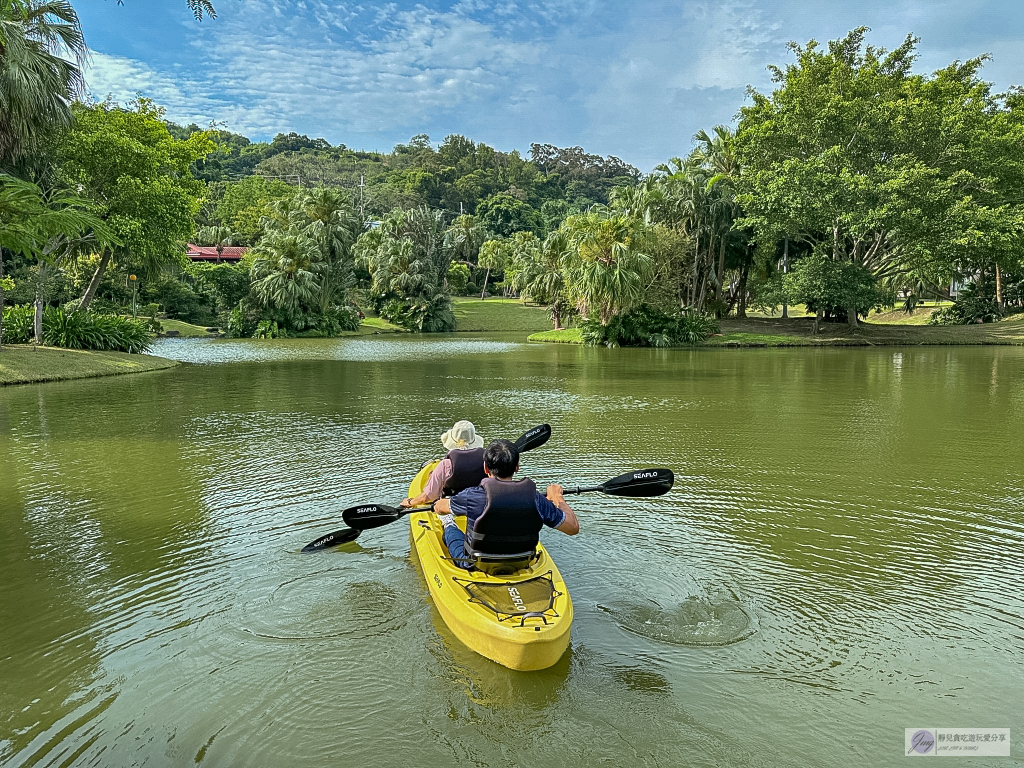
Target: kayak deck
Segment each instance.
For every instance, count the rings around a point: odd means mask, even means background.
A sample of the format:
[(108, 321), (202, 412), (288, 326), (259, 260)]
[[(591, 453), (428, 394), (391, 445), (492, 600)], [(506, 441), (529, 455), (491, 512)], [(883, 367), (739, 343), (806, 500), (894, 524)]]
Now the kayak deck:
[[(568, 646), (573, 615), (572, 603), (565, 584), (554, 562), (542, 545), (538, 545), (538, 557), (526, 568), (507, 576), (493, 576), (474, 570), (468, 571), (454, 564), (443, 541), (443, 528), (434, 512), (427, 511), (409, 514), (412, 547), (420, 563), (429, 591), (445, 623), (462, 642), (476, 652), (504, 666), (518, 670), (539, 670), (552, 666), (564, 653)], [(420, 493), (437, 461), (423, 467), (413, 480), (409, 490), (410, 498)], [(459, 517), (455, 519), (464, 532), (465, 518)]]

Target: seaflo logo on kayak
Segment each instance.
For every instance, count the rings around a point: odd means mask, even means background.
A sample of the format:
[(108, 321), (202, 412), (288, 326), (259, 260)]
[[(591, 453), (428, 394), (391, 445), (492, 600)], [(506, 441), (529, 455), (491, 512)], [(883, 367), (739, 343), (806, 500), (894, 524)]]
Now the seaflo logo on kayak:
[(635, 480), (650, 479), (659, 477), (657, 471), (650, 471), (648, 472), (638, 472), (633, 474), (633, 479)]
[(509, 594), (513, 603), (519, 611), (526, 612), (527, 608), (517, 588), (513, 587), (508, 587)]

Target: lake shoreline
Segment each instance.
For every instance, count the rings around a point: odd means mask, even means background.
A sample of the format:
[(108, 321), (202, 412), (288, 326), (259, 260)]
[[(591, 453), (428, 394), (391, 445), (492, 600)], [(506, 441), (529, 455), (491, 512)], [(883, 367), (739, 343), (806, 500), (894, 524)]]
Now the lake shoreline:
[[(721, 333), (694, 347), (698, 348), (835, 347), (908, 346), (1024, 346), (1024, 320), (1013, 320), (987, 324), (960, 326), (942, 326), (889, 324), (862, 322), (854, 329), (844, 323), (823, 323), (818, 334), (811, 334), (813, 318), (756, 318), (739, 319), (732, 318), (721, 321)], [(582, 344), (577, 328), (532, 333), (527, 339), (532, 342)]]
[(0, 352), (0, 386), (8, 386), (130, 374), (169, 369), (181, 365), (179, 361), (151, 355), (78, 350), (41, 346), (34, 348), (30, 345), (15, 345), (5, 344)]

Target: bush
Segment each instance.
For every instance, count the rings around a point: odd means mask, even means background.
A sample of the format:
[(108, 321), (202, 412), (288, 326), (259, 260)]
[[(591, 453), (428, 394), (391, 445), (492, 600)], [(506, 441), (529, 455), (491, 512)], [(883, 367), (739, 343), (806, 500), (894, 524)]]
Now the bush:
[(998, 321), (1001, 316), (999, 307), (995, 300), (980, 296), (971, 296), (959, 300), (951, 306), (941, 308), (933, 312), (927, 321), (929, 325), (962, 325), (980, 323), (989, 323)]
[(378, 314), (385, 320), (413, 331), (430, 332), (450, 332), (455, 330), (456, 324), (451, 308), (451, 298), (446, 294), (436, 294), (432, 300), (403, 301), (399, 299), (390, 299), (379, 305)]
[(33, 336), (33, 307), (29, 304), (6, 306), (3, 313), (2, 343), (19, 344), (29, 343)]
[(628, 346), (648, 346), (661, 347), (698, 344), (719, 331), (718, 323), (713, 317), (689, 308), (671, 315), (645, 304), (615, 316), (606, 326), (593, 319), (582, 320), (579, 324), (581, 340), (586, 345), (595, 346), (601, 344), (609, 347)]
[(75, 349), (138, 353), (146, 351), (151, 345), (152, 341), (147, 324), (117, 315), (98, 315), (90, 312), (68, 311), (61, 307), (47, 307), (43, 314), (43, 340), (46, 345)]
[[(73, 349), (138, 353), (146, 350), (152, 345), (149, 324), (116, 315), (103, 315), (60, 307), (45, 307), (43, 315), (43, 344)], [(34, 336), (32, 305), (6, 307), (4, 314), (3, 341), (7, 343), (30, 343)]]
[(460, 295), (465, 292), (470, 279), (470, 271), (467, 265), (461, 263), (453, 262), (449, 267), (447, 274), (447, 280), (449, 288), (453, 294)]

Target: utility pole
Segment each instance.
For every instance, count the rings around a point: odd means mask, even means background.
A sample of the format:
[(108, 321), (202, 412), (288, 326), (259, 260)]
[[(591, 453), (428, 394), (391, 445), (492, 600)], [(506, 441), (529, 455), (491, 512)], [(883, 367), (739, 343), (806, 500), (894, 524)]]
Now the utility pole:
[(361, 218), (365, 219), (364, 207), (363, 198), (363, 190), (365, 186), (364, 177), (361, 173), (359, 186), (360, 190), (360, 214)]
[(464, 215), (463, 203), (460, 200), (460, 216), (463, 215)]

